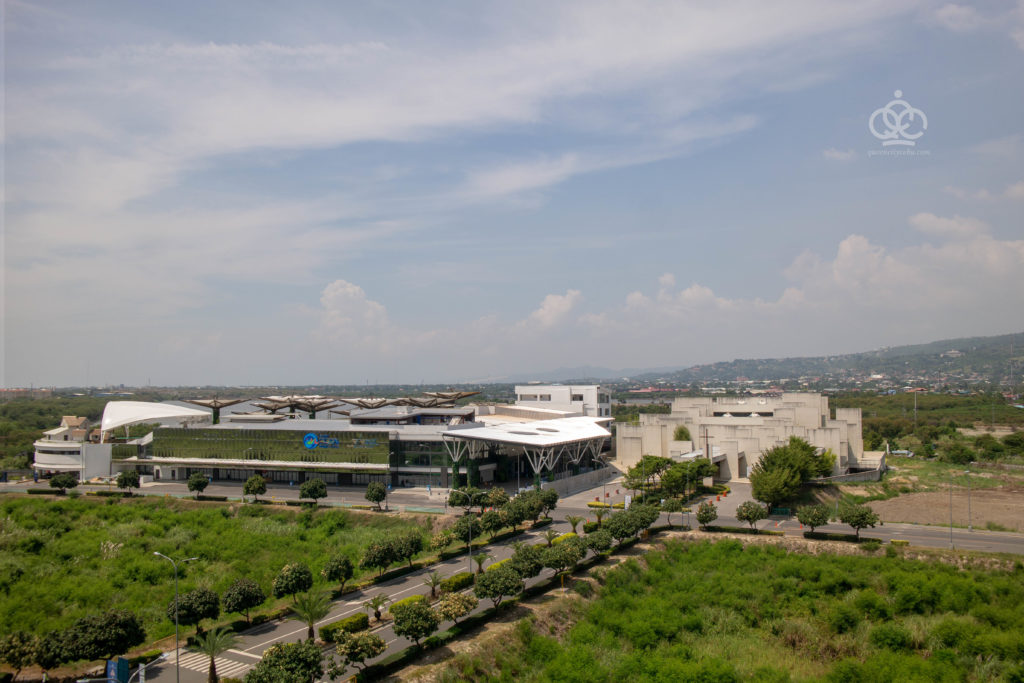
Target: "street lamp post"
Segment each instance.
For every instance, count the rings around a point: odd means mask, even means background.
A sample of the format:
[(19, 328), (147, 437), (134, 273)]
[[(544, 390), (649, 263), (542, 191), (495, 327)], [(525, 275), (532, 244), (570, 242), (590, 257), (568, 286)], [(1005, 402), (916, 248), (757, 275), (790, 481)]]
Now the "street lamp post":
[[(472, 549), (471, 545), (472, 539), (472, 520), (467, 525), (467, 557), (468, 571), (472, 576)], [(472, 504), (472, 499), (466, 491), (461, 491), (457, 489), (453, 489), (453, 493), (459, 493), (466, 496), (468, 503)], [(472, 515), (472, 510), (467, 510), (465, 514), (467, 516)]]
[[(175, 616), (175, 657), (176, 683), (180, 683), (180, 666), (179, 661), (180, 657), (179, 644), (179, 626), (178, 619), (179, 605), (178, 582), (178, 570), (177, 563), (169, 557), (159, 552), (154, 551), (154, 555), (158, 556), (170, 562), (174, 568), (175, 590), (174, 614)], [(192, 557), (181, 560), (182, 563), (193, 561), (198, 559), (198, 557)]]
[(949, 542), (950, 548), (954, 548), (953, 533), (953, 488), (952, 475), (949, 482), (949, 499), (950, 521), (950, 538)]
[(973, 531), (971, 521), (971, 492), (970, 481), (969, 477), (970, 473), (969, 469), (964, 472), (967, 476), (968, 502), (968, 531), (971, 532)]

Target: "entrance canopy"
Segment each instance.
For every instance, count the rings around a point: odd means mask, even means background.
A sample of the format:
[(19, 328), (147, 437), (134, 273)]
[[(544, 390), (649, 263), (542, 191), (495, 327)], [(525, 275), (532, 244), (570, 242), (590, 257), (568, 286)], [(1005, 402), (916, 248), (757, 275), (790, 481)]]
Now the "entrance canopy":
[(210, 414), (206, 411), (170, 404), (130, 401), (111, 401), (105, 406), (101, 422), (101, 431), (106, 432), (121, 426), (139, 423), (152, 422), (161, 422), (167, 420), (209, 420)]
[(536, 475), (544, 469), (552, 470), (561, 456), (565, 454), (573, 464), (578, 464), (587, 452), (596, 458), (604, 441), (612, 435), (602, 424), (613, 421), (611, 417), (576, 417), (476, 426), (455, 427), (442, 433), (442, 440), (453, 462), (457, 463), (464, 455), (475, 459), (486, 452), (489, 444), (499, 444), (521, 448)]

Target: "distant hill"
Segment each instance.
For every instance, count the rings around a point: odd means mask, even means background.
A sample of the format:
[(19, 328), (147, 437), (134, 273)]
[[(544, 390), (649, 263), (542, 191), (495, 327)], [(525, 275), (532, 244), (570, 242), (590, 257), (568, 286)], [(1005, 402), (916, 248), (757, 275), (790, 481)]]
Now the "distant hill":
[(668, 373), (654, 371), (635, 375), (633, 379), (643, 381), (664, 380), (680, 384), (711, 381), (733, 381), (743, 378), (753, 381), (767, 381), (813, 377), (841, 381), (881, 374), (892, 380), (922, 379), (931, 381), (954, 380), (1006, 383), (1009, 375), (1012, 343), (1014, 362), (1014, 382), (1019, 384), (1024, 363), (1024, 332), (1006, 335), (942, 340), (925, 344), (891, 347), (860, 353), (831, 356), (772, 359), (742, 359), (695, 366)]

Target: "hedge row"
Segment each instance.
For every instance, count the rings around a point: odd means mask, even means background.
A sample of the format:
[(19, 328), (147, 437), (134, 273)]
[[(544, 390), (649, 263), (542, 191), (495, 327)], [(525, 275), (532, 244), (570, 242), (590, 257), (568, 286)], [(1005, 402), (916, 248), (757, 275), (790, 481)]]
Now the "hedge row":
[(339, 632), (352, 633), (365, 630), (369, 627), (369, 618), (366, 613), (360, 612), (321, 627), (319, 631), (320, 637), (324, 642), (331, 643), (337, 643)]
[(442, 592), (455, 592), (460, 591), (473, 585), (474, 581), (473, 573), (468, 572), (461, 572), (444, 579), (440, 584), (440, 588)]
[(857, 543), (861, 543), (868, 540), (876, 540), (881, 542), (881, 539), (877, 539), (866, 537), (859, 537), (854, 534), (850, 534), (823, 532), (818, 532), (804, 531), (804, 538), (815, 540), (825, 540), (846, 542)]
[(783, 531), (779, 531), (736, 526), (707, 526), (706, 530), (710, 532), (723, 532), (753, 535), (760, 535), (783, 536), (785, 535)]
[(559, 536), (552, 540), (552, 545), (558, 545), (572, 538), (578, 538), (577, 534), (573, 532), (568, 532)]
[(486, 568), (484, 572), (489, 572), (497, 569), (509, 562), (510, 558), (506, 558), (493, 563)]
[(421, 594), (417, 594), (394, 602), (390, 605), (389, 610), (397, 607), (411, 605), (416, 603), (429, 604), (425, 596)]

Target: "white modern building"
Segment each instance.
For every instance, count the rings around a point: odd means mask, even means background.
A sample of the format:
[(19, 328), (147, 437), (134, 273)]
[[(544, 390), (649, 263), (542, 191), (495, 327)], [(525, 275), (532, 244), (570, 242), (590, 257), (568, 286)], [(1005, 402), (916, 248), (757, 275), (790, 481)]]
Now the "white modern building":
[(526, 407), (554, 410), (586, 417), (611, 417), (610, 393), (598, 385), (526, 384), (528, 385), (515, 385), (516, 405)]
[(819, 448), (831, 450), (837, 456), (834, 474), (877, 468), (877, 458), (866, 458), (863, 448), (860, 408), (837, 408), (832, 418), (827, 396), (811, 393), (785, 393), (780, 396), (727, 396), (675, 398), (669, 414), (640, 414), (639, 424), (616, 423), (616, 451), (619, 467), (625, 469), (639, 462), (642, 455), (654, 455), (683, 460), (709, 456), (718, 467), (717, 478), (725, 480), (746, 478), (764, 450), (787, 443), (791, 436), (797, 436)]
[(88, 421), (85, 417), (63, 416), (60, 426), (43, 432), (43, 438), (34, 442), (34, 469), (45, 475), (64, 472), (75, 473), (81, 480), (109, 474), (111, 445), (90, 442), (90, 433)]

